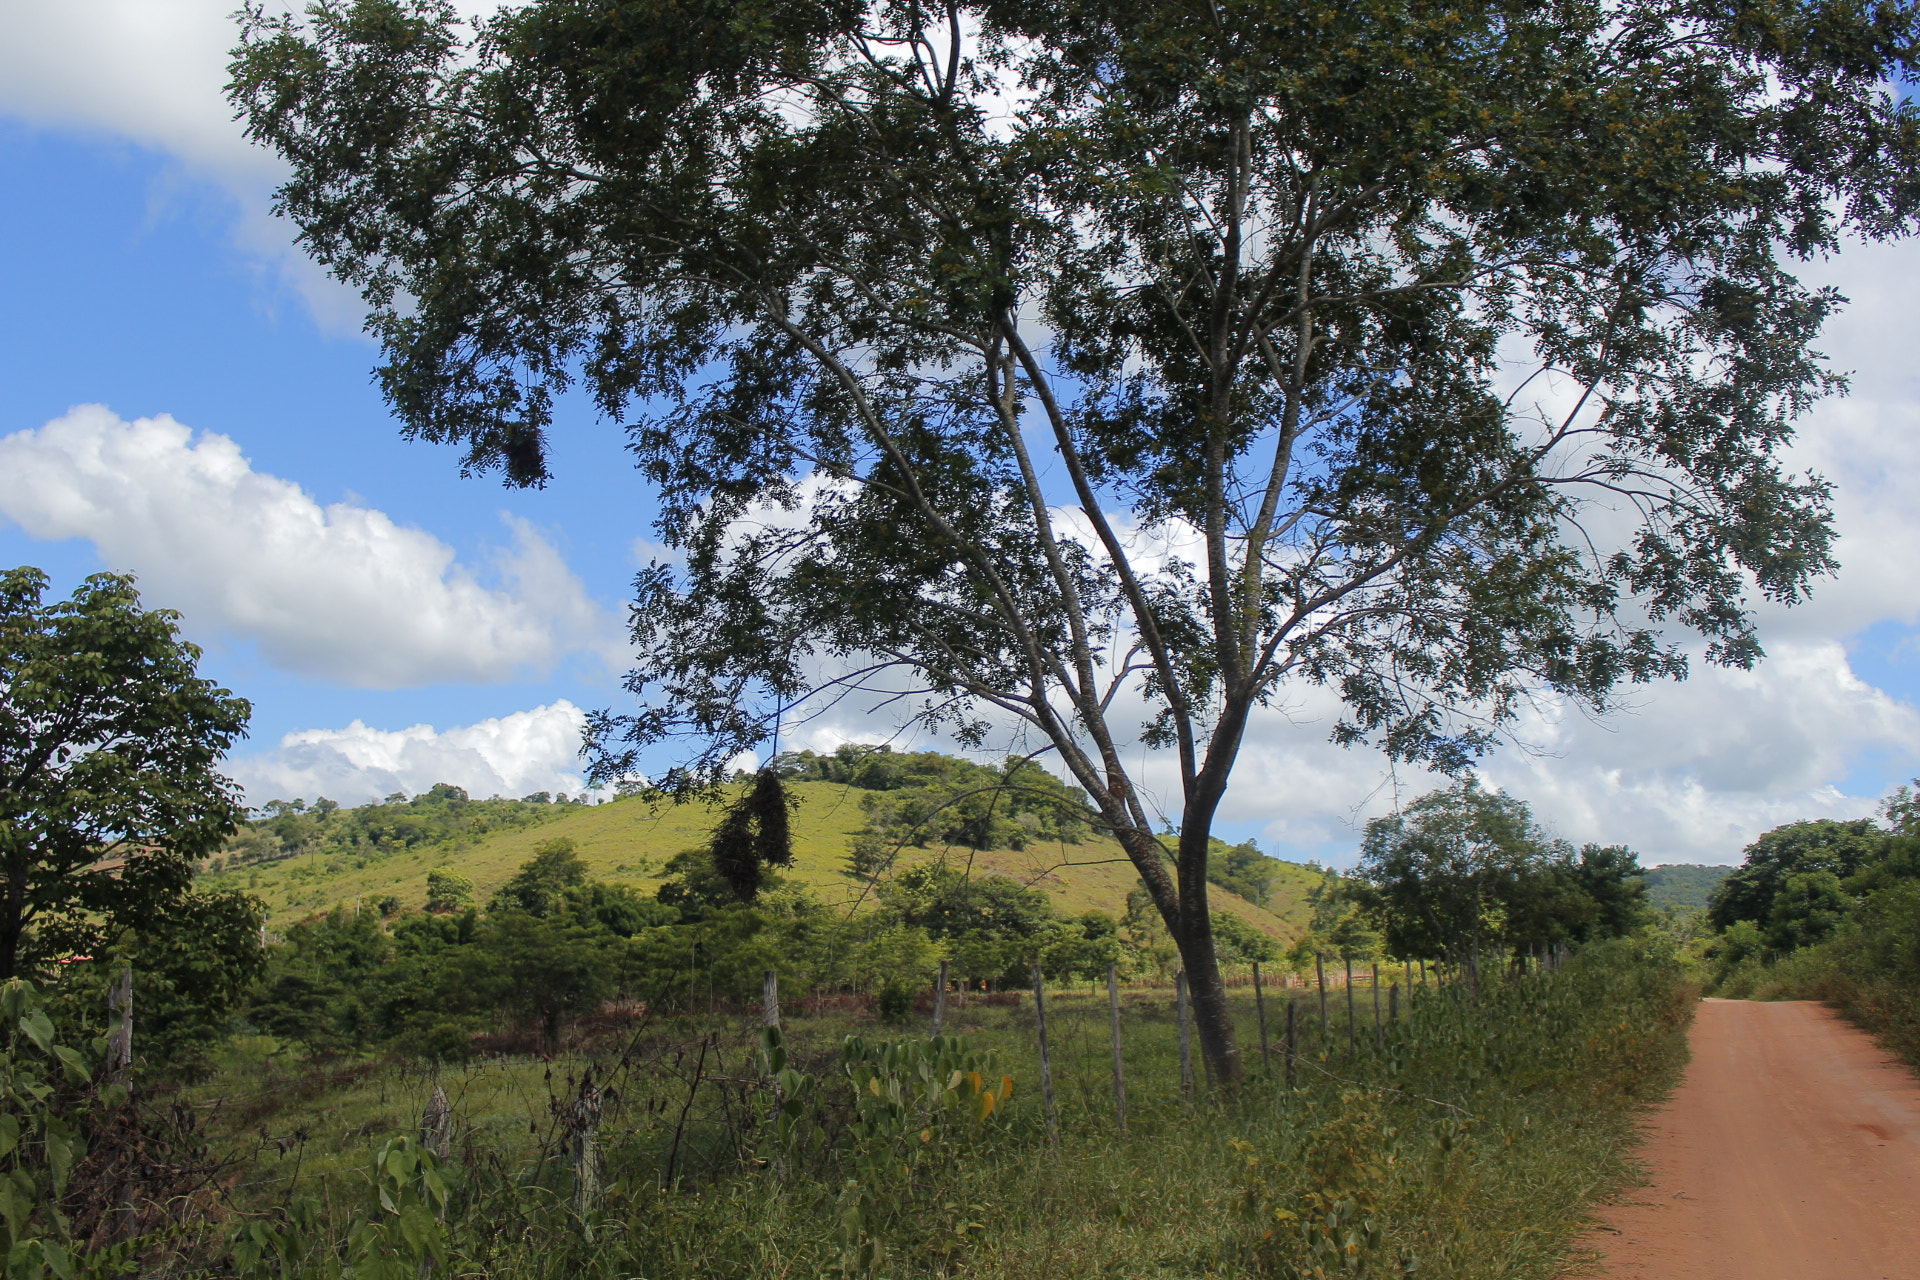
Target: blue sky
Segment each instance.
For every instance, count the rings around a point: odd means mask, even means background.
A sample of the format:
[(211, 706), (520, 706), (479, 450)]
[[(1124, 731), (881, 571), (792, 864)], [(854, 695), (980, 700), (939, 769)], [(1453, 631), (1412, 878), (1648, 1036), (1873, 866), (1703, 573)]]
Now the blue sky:
[[(254, 702), (253, 736), (232, 766), (254, 797), (325, 792), (347, 802), (449, 779), (483, 792), (578, 787), (578, 709), (617, 703), (622, 606), (652, 510), (615, 431), (580, 404), (563, 408), (551, 486), (533, 492), (460, 477), (452, 450), (403, 442), (369, 378), (375, 350), (357, 334), (351, 298), (313, 273), (265, 211), (275, 163), (245, 146), (218, 95), (231, 0), (0, 0), (0, 553), (6, 563), (43, 566), (61, 592), (100, 567), (139, 572), (154, 602), (180, 608), (212, 674)], [(1630, 842), (1652, 861), (1731, 861), (1757, 832), (1792, 818), (1869, 813), (1877, 796), (1920, 769), (1919, 515), (1906, 500), (1920, 482), (1920, 396), (1904, 336), (1920, 251), (1883, 245), (1813, 268), (1856, 300), (1825, 343), (1837, 364), (1856, 371), (1856, 397), (1810, 419), (1799, 452), (1840, 483), (1843, 573), (1809, 609), (1766, 619), (1771, 661), (1752, 676), (1708, 672), (1683, 687), (1646, 690), (1632, 711), (1602, 726), (1548, 714), (1525, 728), (1533, 751), (1508, 751), (1485, 770), (1571, 839)], [(1392, 777), (1375, 758), (1326, 746), (1325, 710), (1310, 701), (1257, 723), (1224, 818), (1228, 835), (1259, 837), (1273, 852), (1346, 860), (1364, 817), (1432, 785), (1425, 775)], [(816, 745), (887, 733), (891, 725), (854, 717), (813, 727)]]

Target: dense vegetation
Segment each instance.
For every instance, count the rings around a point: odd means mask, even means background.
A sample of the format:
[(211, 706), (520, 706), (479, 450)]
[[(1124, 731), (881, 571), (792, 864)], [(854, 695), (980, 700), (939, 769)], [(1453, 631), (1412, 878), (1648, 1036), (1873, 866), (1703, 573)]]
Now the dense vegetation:
[(1712, 991), (1727, 995), (1827, 999), (1877, 1033), (1909, 1060), (1920, 1066), (1920, 800), (1904, 785), (1883, 803), (1878, 819), (1803, 821), (1765, 833), (1747, 848), (1745, 860), (1713, 892), (1706, 916), (1716, 932), (1703, 946)]
[[(8, 1219), (15, 1259), (47, 1251), (90, 1277), (166, 1266), (267, 1280), (312, 1276), (673, 1277), (979, 1277), (1420, 1275), (1455, 1280), (1558, 1276), (1585, 1205), (1629, 1180), (1634, 1116), (1666, 1087), (1683, 1059), (1689, 997), (1671, 953), (1654, 942), (1589, 945), (1562, 969), (1393, 992), (1393, 1018), (1362, 1008), (1350, 1034), (1340, 1001), (1324, 1033), (1311, 1002), (1300, 1002), (1299, 1055), (1290, 1071), (1281, 1041), (1236, 1092), (1184, 1093), (1167, 990), (1126, 996), (1128, 1123), (1118, 1131), (1107, 1072), (1105, 1000), (1056, 993), (1051, 1001), (1053, 1123), (1038, 1081), (1031, 1004), (959, 1004), (963, 1035), (929, 1040), (790, 999), (782, 1036), (760, 1037), (753, 1018), (647, 1015), (542, 1059), (505, 1057), (435, 1076), (393, 1059), (310, 1065), (240, 1052), (195, 1098), (210, 1127), (153, 1129), (135, 1161), (112, 1138), (126, 1104), (88, 1081), (96, 1061), (68, 1051), (44, 1019), (6, 1045), (0, 1100), (24, 1136), (9, 1159), (45, 1209)], [(29, 1025), (33, 993), (14, 986), (0, 1000), (9, 1028)], [(132, 1171), (156, 1194), (114, 1213), (113, 1188)], [(1263, 1040), (1250, 996), (1238, 993), (1232, 1011), (1250, 1045)]]
[(852, 852), (852, 866), (861, 875), (882, 870), (902, 846), (956, 846), (975, 849), (1024, 848), (1029, 842), (1043, 840), (1077, 843), (1091, 831), (1086, 793), (1063, 782), (1030, 761), (1011, 756), (997, 769), (938, 752), (896, 753), (884, 745), (845, 744), (829, 756), (807, 751), (780, 755), (771, 762), (775, 771), (794, 779), (841, 783), (868, 793), (859, 800), (869, 825)]
[(1733, 868), (1719, 865), (1668, 864), (1648, 868), (1645, 874), (1648, 902), (1658, 908), (1674, 908), (1688, 911), (1705, 912), (1714, 891)]

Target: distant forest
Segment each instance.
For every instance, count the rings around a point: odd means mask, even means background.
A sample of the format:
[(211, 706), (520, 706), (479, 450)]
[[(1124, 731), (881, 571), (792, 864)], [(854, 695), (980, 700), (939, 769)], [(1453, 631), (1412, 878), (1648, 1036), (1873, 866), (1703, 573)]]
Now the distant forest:
[(1674, 864), (1649, 868), (1645, 873), (1648, 901), (1657, 908), (1677, 907), (1705, 910), (1713, 892), (1734, 868), (1730, 866)]

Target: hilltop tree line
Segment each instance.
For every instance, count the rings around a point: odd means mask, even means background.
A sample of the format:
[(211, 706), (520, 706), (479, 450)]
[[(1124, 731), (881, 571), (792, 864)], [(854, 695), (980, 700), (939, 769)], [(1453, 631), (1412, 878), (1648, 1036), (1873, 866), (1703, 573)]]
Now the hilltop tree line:
[(439, 783), (409, 798), (403, 791), (358, 807), (346, 808), (323, 796), (310, 804), (302, 798), (270, 800), (226, 842), (216, 860), (216, 869), (265, 862), (307, 854), (369, 858), (424, 847), (468, 844), (494, 833), (534, 826), (568, 811), (561, 806), (587, 803), (587, 798), (537, 792), (517, 799), (473, 799), (458, 785)]

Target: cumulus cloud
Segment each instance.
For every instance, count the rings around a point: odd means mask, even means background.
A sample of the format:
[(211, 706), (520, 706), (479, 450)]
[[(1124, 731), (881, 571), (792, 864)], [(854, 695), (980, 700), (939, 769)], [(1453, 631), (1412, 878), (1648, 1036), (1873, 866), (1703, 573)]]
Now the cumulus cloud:
[[(1848, 795), (1835, 784), (1863, 751), (1911, 761), (1920, 738), (1920, 711), (1857, 679), (1839, 643), (1782, 643), (1766, 665), (1749, 673), (1697, 666), (1692, 680), (1637, 689), (1630, 705), (1598, 722), (1548, 702), (1516, 727), (1519, 741), (1487, 759), (1479, 772), (1484, 782), (1530, 802), (1538, 818), (1567, 840), (1629, 844), (1648, 861), (1731, 862), (1756, 835), (1783, 822), (1815, 817), (1856, 817), (1872, 812), (1876, 797)], [(1365, 821), (1447, 782), (1418, 767), (1391, 769), (1372, 751), (1333, 748), (1325, 738), (1337, 711), (1332, 695), (1316, 689), (1286, 709), (1257, 715), (1220, 820), (1259, 831), (1270, 848), (1311, 853), (1341, 865), (1353, 859)], [(1169, 766), (1157, 763), (1150, 775), (1177, 815), (1177, 784)]]
[[(235, 202), (234, 236), (239, 249), (271, 265), (327, 330), (357, 333), (363, 311), (356, 294), (328, 278), (292, 244), (292, 229), (271, 214), (271, 192), (286, 176), (278, 157), (248, 142), (225, 97), (230, 51), (239, 40), (234, 0), (0, 0), (0, 113), (44, 127), (78, 130), (139, 144), (172, 158), (183, 175), (215, 185)], [(473, 0), (456, 6), (469, 19), (498, 8), (494, 0)], [(269, 12), (303, 8), (300, 4), (269, 0)]]
[(231, 438), (192, 431), (167, 416), (124, 421), (100, 406), (82, 406), (40, 428), (0, 438), (0, 512), (40, 539), (86, 538), (110, 568), (138, 573), (147, 600), (181, 610), (191, 631), (249, 640), (277, 667), (360, 687), (388, 688), (444, 681), (493, 681), (550, 669), (570, 651), (610, 655), (613, 622), (591, 599), (552, 546), (527, 522), (508, 519), (513, 546), (494, 566), (501, 585), (485, 586), (445, 543), (423, 530), (401, 526), (381, 511), (345, 502), (323, 506), (295, 483), (253, 469)]
[(257, 806), (269, 799), (314, 798), (324, 795), (346, 805), (365, 803), (398, 792), (416, 794), (442, 781), (460, 786), (476, 797), (499, 795), (514, 797), (538, 791), (578, 793), (586, 788), (578, 767), (585, 712), (561, 699), (548, 705), (441, 731), (425, 724), (395, 731), (370, 728), (357, 719), (344, 729), (315, 729), (286, 734), (274, 751), (232, 760), (227, 771), (245, 788), (249, 802)]
[(1803, 425), (1790, 456), (1795, 464), (1819, 471), (1836, 484), (1835, 510), (1841, 573), (1817, 587), (1810, 607), (1766, 613), (1769, 635), (1843, 638), (1879, 621), (1920, 622), (1920, 560), (1911, 553), (1920, 536), (1920, 506), (1912, 498), (1920, 488), (1920, 367), (1913, 362), (1910, 315), (1912, 282), (1920, 277), (1920, 242), (1851, 245), (1843, 253), (1804, 269), (1807, 280), (1837, 289), (1849, 302), (1827, 325), (1818, 346), (1830, 355), (1831, 366), (1851, 377), (1850, 395), (1820, 404)]
[[(1733, 862), (1756, 835), (1785, 822), (1818, 817), (1851, 818), (1872, 813), (1878, 796), (1848, 794), (1836, 784), (1869, 751), (1897, 765), (1919, 765), (1920, 710), (1857, 678), (1837, 640), (1777, 642), (1767, 662), (1749, 673), (1696, 664), (1690, 681), (1630, 688), (1623, 708), (1598, 721), (1546, 700), (1514, 727), (1516, 741), (1485, 760), (1479, 772), (1484, 782), (1525, 800), (1553, 833), (1576, 842), (1624, 843), (1648, 862)], [(1337, 748), (1327, 737), (1341, 710), (1335, 692), (1309, 687), (1292, 689), (1285, 702), (1255, 712), (1216, 831), (1255, 835), (1278, 857), (1315, 857), (1337, 866), (1354, 862), (1365, 822), (1448, 782), (1418, 766), (1394, 768), (1371, 750)], [(844, 742), (890, 742), (899, 750), (957, 748), (939, 735), (898, 733), (897, 703), (880, 687), (868, 695), (797, 710), (782, 732), (784, 744), (828, 752)], [(1182, 814), (1180, 783), (1171, 753), (1147, 751), (1134, 741), (1123, 752), (1151, 816), (1178, 824)], [(986, 754), (1033, 750), (1042, 743), (1008, 724)], [(1137, 696), (1117, 703), (1113, 723), (1122, 730), (1146, 718)]]

